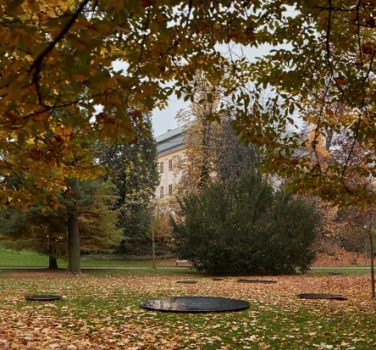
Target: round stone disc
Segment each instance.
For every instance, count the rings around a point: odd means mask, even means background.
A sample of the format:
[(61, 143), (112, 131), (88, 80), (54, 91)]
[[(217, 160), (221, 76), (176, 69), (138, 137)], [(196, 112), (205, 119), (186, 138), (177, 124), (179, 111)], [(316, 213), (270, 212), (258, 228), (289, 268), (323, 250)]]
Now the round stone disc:
[(277, 281), (269, 280), (253, 279), (238, 279), (238, 282), (241, 283), (261, 283), (268, 284), (277, 283)]
[(179, 280), (181, 281), (177, 281), (176, 283), (185, 284), (194, 284), (198, 282), (195, 280)]
[(302, 299), (319, 299), (338, 300), (347, 300), (347, 298), (343, 296), (339, 295), (331, 294), (313, 293), (300, 293), (302, 294), (298, 294), (297, 296)]
[(246, 309), (249, 307), (249, 303), (243, 300), (219, 297), (202, 297), (173, 297), (155, 300), (149, 300), (141, 302), (140, 307), (150, 310), (166, 312), (198, 313), (215, 312), (221, 312), (238, 311)]
[(26, 295), (25, 298), (26, 300), (31, 301), (51, 301), (62, 300), (62, 297), (58, 295)]

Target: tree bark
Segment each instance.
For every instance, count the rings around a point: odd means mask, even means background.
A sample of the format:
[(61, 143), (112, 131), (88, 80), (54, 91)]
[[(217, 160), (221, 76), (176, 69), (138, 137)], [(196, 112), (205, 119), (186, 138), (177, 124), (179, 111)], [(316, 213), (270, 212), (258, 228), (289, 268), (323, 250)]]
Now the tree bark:
[(78, 215), (77, 210), (68, 210), (68, 268), (68, 272), (75, 274), (81, 274), (80, 255), (80, 240), (78, 222)]
[(375, 299), (376, 299), (375, 285), (375, 278), (374, 259), (374, 251), (373, 242), (372, 225), (369, 230), (369, 234), (370, 250), (370, 256), (371, 274), (371, 284), (372, 298)]
[(208, 151), (209, 149), (209, 138), (211, 131), (211, 123), (204, 119), (203, 124), (203, 138), (202, 143), (201, 145), (203, 154), (202, 155), (202, 160), (200, 174), (199, 182), (198, 184), (199, 188), (201, 188), (207, 184), (210, 176), (209, 162), (210, 162)]
[(53, 234), (49, 238), (49, 262), (48, 269), (58, 269), (57, 257), (56, 248), (56, 240)]
[(50, 254), (49, 257), (49, 262), (48, 269), (55, 270), (59, 269), (56, 256), (54, 256)]

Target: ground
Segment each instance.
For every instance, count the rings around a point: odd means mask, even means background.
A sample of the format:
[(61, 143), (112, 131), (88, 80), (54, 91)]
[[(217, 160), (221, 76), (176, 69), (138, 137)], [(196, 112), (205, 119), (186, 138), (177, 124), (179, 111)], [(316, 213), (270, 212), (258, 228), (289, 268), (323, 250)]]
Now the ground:
[[(236, 277), (227, 277), (220, 281), (215, 281), (209, 276), (200, 275), (185, 268), (152, 270), (143, 268), (113, 271), (86, 271), (80, 276), (71, 276), (62, 271), (54, 273), (47, 272), (0, 270), (0, 349), (62, 349), (67, 350), (82, 349), (140, 349), (285, 349), (356, 349), (363, 350), (376, 348), (376, 303), (370, 300), (369, 276), (365, 273), (335, 276), (319, 270), (313, 274), (290, 276), (256, 277), (276, 280), (277, 284), (239, 284)], [(202, 314), (172, 314), (147, 311), (139, 307), (140, 301), (151, 298), (178, 295), (200, 295), (232, 297), (247, 300), (251, 306), (248, 310), (234, 313)], [(321, 292), (341, 294), (348, 297), (348, 301), (315, 301), (297, 299), (296, 294), (302, 292)], [(53, 293), (62, 294), (65, 300), (53, 303), (28, 302), (23, 299), (26, 293)], [(198, 283), (190, 285), (177, 284), (176, 280), (197, 278)]]
[(330, 254), (322, 252), (318, 252), (314, 261), (313, 262), (312, 266), (362, 266), (370, 264), (369, 257), (365, 258), (363, 253), (351, 251), (348, 251), (341, 247), (337, 244), (331, 244), (326, 251), (330, 251)]

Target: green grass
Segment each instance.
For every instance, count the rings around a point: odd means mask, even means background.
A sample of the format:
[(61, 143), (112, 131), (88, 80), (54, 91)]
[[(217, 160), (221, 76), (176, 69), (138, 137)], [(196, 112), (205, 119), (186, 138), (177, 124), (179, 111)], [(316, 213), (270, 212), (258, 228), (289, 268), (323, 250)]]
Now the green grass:
[[(141, 274), (142, 275), (174, 274), (187, 275), (197, 274), (196, 272), (184, 267), (166, 266), (159, 266), (157, 261), (157, 270), (152, 270), (152, 262), (149, 260), (125, 261), (113, 261), (97, 260), (83, 256), (81, 260), (82, 269), (100, 267), (109, 269), (88, 270), (84, 271), (89, 274), (104, 275), (111, 275), (116, 276), (124, 274), (129, 275)], [(28, 268), (42, 268), (48, 266), (48, 256), (28, 251), (16, 251), (0, 247), (0, 268), (23, 267)], [(59, 267), (63, 269), (67, 267), (67, 262), (63, 260), (59, 259), (58, 262)], [(124, 268), (128, 270), (116, 270), (116, 268)]]
[[(173, 274), (188, 275), (197, 273), (188, 268), (171, 266), (157, 267), (156, 271), (152, 271), (152, 262), (149, 260), (127, 261), (113, 260), (98, 260), (88, 257), (83, 256), (81, 260), (82, 269), (89, 268), (93, 268), (97, 267), (108, 268), (108, 270), (101, 270), (91, 271), (87, 270), (87, 273), (101, 275), (111, 275), (118, 276), (122, 274), (126, 274), (130, 275), (139, 274), (147, 275), (154, 274)], [(29, 251), (17, 251), (0, 247), (0, 269), (3, 267), (47, 267), (48, 263), (48, 256)], [(361, 275), (370, 273), (370, 268), (362, 266), (349, 266), (347, 267), (312, 267), (307, 273), (311, 275), (330, 275), (334, 274), (347, 275)], [(59, 267), (63, 269), (67, 267), (66, 261), (59, 259), (58, 261)], [(110, 269), (123, 268), (129, 269), (129, 271), (119, 271)]]
[[(0, 266), (12, 266), (10, 267), (27, 266), (40, 267), (48, 265), (48, 256), (29, 251), (16, 251), (0, 247)], [(61, 263), (63, 261), (58, 261)]]
[(347, 275), (356, 275), (369, 274), (370, 272), (370, 267), (368, 266), (346, 266), (344, 267), (313, 267), (309, 270), (308, 274), (319, 275), (330, 275), (334, 274)]

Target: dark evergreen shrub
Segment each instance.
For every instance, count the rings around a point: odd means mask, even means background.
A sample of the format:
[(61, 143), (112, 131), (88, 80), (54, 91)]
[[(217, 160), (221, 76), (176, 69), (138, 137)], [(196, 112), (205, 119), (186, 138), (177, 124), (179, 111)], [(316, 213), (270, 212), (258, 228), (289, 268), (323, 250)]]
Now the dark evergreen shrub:
[(282, 192), (275, 192), (269, 184), (262, 180), (261, 176), (254, 174), (246, 174), (235, 180), (225, 183), (215, 183), (208, 186), (199, 193), (189, 195), (180, 200), (180, 210), (173, 224), (178, 256), (183, 259), (189, 259), (198, 270), (214, 274), (269, 274), (292, 273), (297, 270), (306, 271), (315, 255), (310, 248), (315, 237), (318, 221), (318, 216), (314, 209), (302, 200)]

